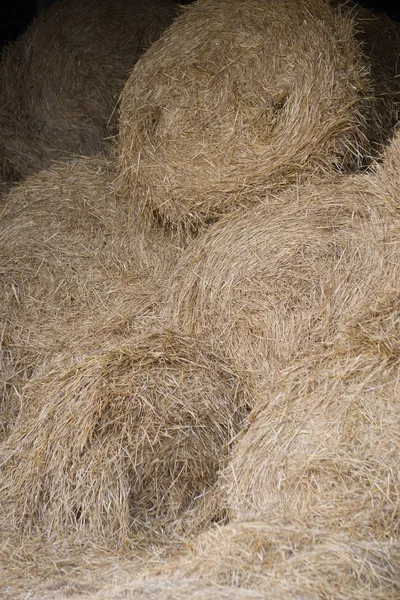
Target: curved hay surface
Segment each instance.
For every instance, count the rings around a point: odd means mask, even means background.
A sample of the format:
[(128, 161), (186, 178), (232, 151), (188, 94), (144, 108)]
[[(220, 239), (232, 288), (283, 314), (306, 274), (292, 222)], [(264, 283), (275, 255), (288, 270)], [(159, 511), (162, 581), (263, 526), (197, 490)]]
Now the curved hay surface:
[(55, 161), (76, 154), (96, 155), (104, 151), (104, 138), (116, 133), (118, 116), (117, 103), (119, 95), (131, 69), (141, 54), (166, 29), (176, 14), (176, 4), (170, 0), (135, 0), (128, 2), (121, 0), (62, 0), (40, 14), (20, 37), (3, 50), (0, 67), (0, 176), (8, 181), (20, 179), (49, 166)]
[(133, 568), (126, 581), (102, 586), (100, 590), (83, 596), (78, 594), (68, 596), (75, 600), (105, 600), (109, 598), (123, 600), (170, 598), (176, 600), (191, 598), (202, 600), (248, 599), (263, 600), (319, 600), (323, 599), (360, 600), (396, 600), (400, 589), (398, 563), (400, 556), (400, 545), (393, 541), (356, 540), (345, 534), (336, 534), (271, 525), (261, 521), (232, 523), (227, 526), (215, 528), (200, 536), (181, 559), (155, 569), (163, 573), (156, 576), (152, 573), (137, 577)]
[(345, 325), (336, 342), (324, 352), (317, 347), (314, 354), (293, 365), (272, 389), (266, 389), (249, 420), (248, 428), (236, 446), (227, 474), (228, 500), (233, 515), (239, 519), (256, 519), (298, 523), (304, 526), (316, 526), (335, 531), (350, 531), (356, 537), (387, 539), (397, 534), (399, 518), (400, 471), (398, 461), (400, 446), (399, 386), (400, 381), (400, 298), (398, 291), (359, 312), (355, 318)]
[[(6, 428), (19, 404), (16, 394), (22, 383), (50, 357), (74, 348), (74, 337), (81, 339), (77, 346), (86, 343), (85, 337), (99, 337), (101, 328), (104, 341), (110, 336), (127, 335), (150, 313), (162, 286), (163, 274), (173, 265), (176, 249), (152, 237), (143, 237), (133, 222), (129, 210), (116, 201), (114, 190), (115, 171), (112, 162), (102, 158), (80, 158), (54, 167), (29, 178), (10, 192), (1, 213), (0, 230), (0, 254), (2, 258), (0, 290), (1, 331), (0, 350), (1, 377), (3, 385), (2, 428)], [(96, 334), (90, 327), (96, 321)], [(80, 355), (82, 348), (76, 347), (75, 351)]]
[(152, 334), (145, 334), (123, 344), (103, 345), (69, 366), (56, 365), (31, 383), (25, 391), (20, 417), (4, 445), (3, 504), (9, 523), (30, 530), (40, 527), (47, 533), (79, 533), (113, 542), (128, 541), (134, 527), (147, 526), (165, 531), (169, 527), (188, 532), (188, 527), (208, 513), (207, 497), (226, 455), (231, 438), (238, 433), (246, 408), (237, 393), (236, 378), (227, 365), (190, 337), (166, 331), (157, 331)]
[(271, 524), (267, 521), (234, 522), (224, 527), (212, 529), (199, 537), (192, 547), (192, 551), (174, 566), (174, 574), (183, 577), (196, 577), (200, 588), (202, 582), (211, 582), (223, 586), (231, 586), (233, 598), (236, 589), (253, 591), (256, 595), (262, 591), (264, 599), (294, 600), (299, 598), (316, 599), (324, 598), (359, 599), (394, 599), (400, 588), (400, 580), (397, 568), (400, 548), (398, 543), (388, 541), (378, 542), (371, 540), (356, 541), (345, 533), (331, 534), (321, 531)]
[(122, 93), (119, 166), (122, 180), (122, 193), (135, 199), (139, 204), (137, 210), (167, 226), (191, 232), (235, 207), (247, 205), (265, 193), (266, 188), (299, 180), (316, 172), (346, 169), (363, 161), (364, 145), (370, 150), (366, 138), (366, 124), (377, 126), (375, 113), (366, 64), (354, 36), (352, 20), (322, 0), (275, 2), (256, 0), (249, 2), (225, 0), (216, 3), (209, 0), (201, 0), (187, 9), (141, 59), (135, 67)]
[(373, 301), (384, 282), (387, 289), (397, 289), (399, 249), (394, 221), (397, 210), (395, 204), (384, 194), (375, 197), (366, 178), (356, 178), (349, 181), (314, 185), (296, 189), (280, 197), (281, 205), (275, 208), (269, 205), (235, 213), (215, 225), (189, 248), (171, 280), (164, 311), (165, 316), (181, 329), (209, 336), (215, 347), (229, 356), (238, 370), (257, 385), (266, 385), (298, 355), (314, 351), (318, 344), (328, 344), (334, 339), (340, 319), (358, 309), (360, 302)]

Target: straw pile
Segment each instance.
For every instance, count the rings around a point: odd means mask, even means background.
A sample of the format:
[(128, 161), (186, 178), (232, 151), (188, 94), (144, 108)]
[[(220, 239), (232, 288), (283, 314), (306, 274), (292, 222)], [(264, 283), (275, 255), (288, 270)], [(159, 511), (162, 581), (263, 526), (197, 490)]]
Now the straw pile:
[[(185, 260), (186, 277), (182, 266), (170, 307), (181, 326), (207, 335), (236, 360), (236, 369), (247, 382), (258, 374), (258, 386), (253, 386), (255, 406), (230, 453), (230, 461), (219, 481), (226, 495), (227, 515), (232, 524), (199, 537), (192, 552), (169, 568), (168, 586), (175, 582), (177, 599), (182, 592), (175, 579), (180, 576), (200, 593), (211, 583), (234, 586), (265, 593), (265, 598), (291, 598), (397, 599), (400, 592), (400, 544), (398, 540), (400, 480), (399, 462), (400, 305), (399, 280), (400, 223), (398, 206), (400, 157), (400, 132), (385, 153), (384, 162), (370, 175), (351, 177), (343, 186), (308, 186), (292, 190), (292, 206), (286, 193), (286, 206), (266, 206), (269, 216), (255, 225), (263, 210), (254, 211), (247, 222), (241, 213), (225, 219), (194, 244)], [(245, 250), (236, 224), (240, 221), (248, 242)]]
[(150, 527), (149, 538), (161, 529), (165, 536), (167, 527), (187, 532), (190, 525), (206, 517), (211, 519), (213, 507), (206, 502), (219, 468), (227, 454), (229, 440), (238, 433), (246, 411), (234, 374), (227, 365), (194, 338), (163, 330), (159, 330), (116, 345), (103, 344), (68, 368), (58, 366), (29, 383), (17, 424), (8, 437), (4, 449), (3, 502), (10, 524), (33, 531), (39, 526), (48, 534), (71, 532), (106, 540), (108, 544), (128, 543), (135, 527)]
[(17, 180), (48, 166), (56, 160), (75, 154), (100, 154), (104, 147), (103, 137), (116, 135), (118, 114), (116, 105), (119, 95), (131, 69), (139, 57), (172, 21), (178, 9), (172, 0), (132, 0), (128, 2), (124, 0), (61, 0), (40, 15), (17, 40), (3, 50), (0, 66), (0, 171), (2, 180)]
[(13, 411), (19, 407), (18, 392), (23, 382), (49, 358), (71, 348), (75, 337), (80, 339), (76, 352), (80, 355), (85, 338), (89, 336), (91, 322), (97, 322), (95, 339), (101, 330), (105, 341), (107, 336), (126, 335), (150, 313), (162, 283), (162, 274), (171, 268), (177, 250), (163, 241), (162, 246), (155, 236), (143, 239), (132, 220), (129, 208), (116, 201), (114, 190), (115, 171), (111, 162), (104, 158), (83, 158), (61, 164), (30, 178), (12, 190), (5, 200), (0, 225), (0, 254), (2, 258), (0, 292), (1, 329), (0, 362), (2, 385), (2, 428), (12, 421)]
[(354, 37), (352, 19), (323, 0), (293, 1), (282, 3), (254, 0), (250, 2), (201, 0), (187, 9), (141, 59), (135, 67), (122, 93), (119, 166), (122, 182), (122, 193), (138, 201), (138, 212), (145, 214), (150, 221), (177, 228), (178, 232), (191, 232), (237, 206), (250, 204), (265, 194), (265, 189), (303, 179), (318, 171), (340, 171), (361, 165), (372, 150), (367, 139), (369, 126), (376, 132), (380, 127), (371, 97), (372, 85), (367, 72), (369, 67)]
[[(9, 596), (40, 598), (268, 598), (276, 600), (397, 600), (400, 594), (399, 472), (400, 264), (400, 130), (372, 172), (344, 177), (331, 171), (361, 160), (367, 83), (349, 18), (322, 1), (273, 3), (201, 0), (187, 11), (138, 63), (124, 93), (120, 162), (121, 189), (116, 190), (114, 166), (106, 158), (79, 159), (30, 178), (8, 194), (0, 226), (0, 254), (5, 257), (2, 278), (2, 369), (9, 412), (5, 438), (0, 448), (2, 501), (0, 529), (9, 566)], [(133, 552), (132, 567), (100, 590), (82, 567), (76, 593), (70, 583), (60, 590), (60, 572), (70, 569), (58, 558), (41, 568), (49, 582), (55, 573), (53, 589), (20, 585), (23, 547), (32, 565), (40, 534), (56, 549), (71, 547), (93, 548), (93, 580), (100, 546)], [(182, 251), (181, 241), (207, 223), (210, 227)], [(48, 547), (38, 555), (37, 562), (50, 560)], [(287, 126), (292, 138), (273, 138)], [(315, 34), (321, 61), (315, 70)], [(293, 129), (295, 115), (304, 146)], [(257, 104), (262, 92), (269, 112)], [(270, 41), (282, 52), (271, 54)], [(314, 174), (313, 182), (296, 183)], [(152, 221), (164, 225), (149, 231)]]

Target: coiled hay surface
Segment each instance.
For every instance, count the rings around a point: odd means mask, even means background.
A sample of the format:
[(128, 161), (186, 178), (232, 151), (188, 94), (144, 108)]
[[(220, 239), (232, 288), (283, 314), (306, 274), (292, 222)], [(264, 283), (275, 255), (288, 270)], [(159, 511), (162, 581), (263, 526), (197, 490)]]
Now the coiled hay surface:
[[(258, 600), (326, 600), (397, 600), (400, 584), (398, 565), (400, 558), (400, 546), (394, 541), (355, 540), (345, 532), (336, 534), (253, 521), (240, 523), (235, 522), (223, 527), (214, 528), (199, 537), (179, 560), (173, 559), (166, 566), (160, 561), (158, 567), (153, 563), (145, 576), (139, 565), (132, 563), (129, 573), (129, 563), (115, 569), (114, 582), (104, 584), (104, 573), (99, 572), (99, 557), (93, 557), (93, 570), (98, 579), (83, 578), (78, 569), (76, 587), (80, 584), (81, 592), (74, 592), (73, 582), (60, 584), (65, 577), (58, 577), (59, 585), (55, 596), (55, 588), (40, 586), (40, 597), (37, 590), (33, 590), (32, 598), (86, 600), (127, 600), (168, 598), (172, 600), (182, 600), (188, 598), (207, 600), (253, 599)], [(103, 569), (112, 573), (110, 566), (105, 563)]]
[(265, 189), (299, 180), (319, 172), (345, 170), (360, 165), (371, 150), (367, 130), (381, 127), (371, 95), (373, 88), (368, 72), (370, 68), (355, 38), (352, 19), (323, 0), (273, 2), (261, 0), (223, 0), (217, 3), (207, 0), (201, 0), (188, 8), (138, 62), (124, 88), (121, 103), (120, 149), (119, 166), (123, 194), (131, 197), (149, 221), (177, 228), (178, 232), (192, 232), (235, 207), (250, 204), (265, 193)]
[(292, 190), (281, 199), (281, 206), (262, 205), (250, 211), (240, 211), (219, 222), (189, 248), (170, 281), (164, 313), (174, 326), (186, 331), (202, 333), (211, 339), (215, 348), (229, 356), (239, 371), (257, 386), (268, 385), (297, 355), (309, 353), (321, 345), (331, 343), (335, 337), (340, 318), (359, 310), (360, 303), (374, 301), (382, 289), (396, 290), (398, 285), (400, 253), (397, 203), (392, 201), (383, 193), (376, 197), (366, 179), (355, 178), (349, 181), (314, 185)]
[(318, 346), (315, 353), (292, 365), (276, 385), (264, 391), (233, 454), (227, 476), (229, 503), (233, 515), (240, 520), (257, 519), (300, 524), (304, 527), (317, 527), (336, 532), (350, 532), (354, 538), (381, 540), (397, 539), (399, 528), (400, 471), (398, 461), (400, 446), (400, 294), (398, 290), (359, 310), (356, 318), (344, 323), (336, 341), (324, 351)]
[[(68, 349), (81, 355), (87, 338), (126, 336), (149, 314), (162, 286), (163, 274), (171, 268), (176, 251), (163, 240), (141, 236), (129, 212), (115, 198), (114, 187), (115, 171), (111, 160), (103, 158), (83, 158), (57, 165), (30, 178), (11, 191), (2, 210), (0, 224), (0, 254), (2, 258), (0, 290), (1, 331), (0, 362), (2, 385), (2, 427), (4, 435), (19, 405), (18, 394), (23, 383), (50, 358)], [(96, 321), (96, 332), (90, 325)], [(80, 339), (74, 347), (74, 338)]]
[(64, 370), (58, 365), (31, 381), (25, 392), (19, 419), (3, 446), (2, 502), (9, 524), (29, 532), (39, 528), (47, 534), (65, 535), (72, 533), (100, 540), (108, 544), (128, 543), (136, 527), (150, 527), (150, 537), (160, 528), (164, 536), (168, 530), (186, 532), (204, 518), (211, 519), (213, 506), (207, 502), (219, 469), (227, 455), (230, 440), (237, 434), (246, 413), (246, 406), (229, 365), (214, 355), (194, 338), (162, 330), (137, 336), (123, 344), (102, 345)]
[(168, 0), (131, 0), (127, 2), (123, 0), (61, 0), (39, 15), (20, 37), (3, 50), (0, 66), (0, 177), (7, 181), (20, 179), (49, 166), (55, 161), (74, 154), (95, 155), (105, 151), (104, 138), (116, 135), (118, 118), (117, 100), (130, 71), (139, 57), (152, 42), (156, 40), (176, 15), (176, 3)]

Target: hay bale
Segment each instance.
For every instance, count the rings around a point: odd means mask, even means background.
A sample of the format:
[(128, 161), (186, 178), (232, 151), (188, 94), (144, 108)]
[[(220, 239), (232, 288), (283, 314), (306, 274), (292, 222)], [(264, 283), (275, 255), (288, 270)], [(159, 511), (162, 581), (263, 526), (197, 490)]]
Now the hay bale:
[(269, 196), (266, 203), (251, 210), (237, 211), (217, 223), (189, 247), (170, 280), (162, 315), (179, 329), (208, 337), (216, 351), (223, 352), (251, 384), (261, 388), (267, 385), (299, 354), (305, 355), (321, 344), (330, 344), (335, 337), (340, 319), (358, 309), (360, 302), (373, 302), (383, 289), (397, 289), (399, 250), (392, 227), (398, 215), (397, 195), (387, 196), (383, 188), (374, 190), (377, 181), (372, 177), (359, 176), (333, 182), (321, 182), (293, 189), (279, 196), (277, 206), (274, 198)]
[(92, 352), (64, 369), (57, 363), (46, 373), (32, 380), (25, 392), (19, 420), (3, 446), (2, 503), (9, 525), (29, 531), (39, 528), (49, 534), (90, 536), (91, 540), (102, 539), (105, 544), (128, 544), (136, 529), (149, 528), (149, 541), (159, 530), (164, 537), (168, 531), (185, 533), (204, 518), (211, 518), (213, 507), (207, 499), (227, 453), (231, 438), (238, 433), (246, 411), (235, 376), (227, 363), (219, 359), (195, 338), (163, 330), (133, 336), (129, 342), (94, 346)]
[(351, 18), (332, 8), (323, 0), (291, 1), (283, 3), (254, 0), (250, 2), (201, 0), (188, 8), (138, 62), (122, 92), (121, 110), (119, 171), (121, 175), (121, 193), (134, 199), (138, 210), (150, 222), (190, 233), (236, 207), (258, 201), (267, 188), (301, 180), (317, 172), (340, 171), (360, 166), (371, 149), (366, 138), (368, 127), (381, 127), (376, 121), (367, 63), (356, 42)]
[(356, 316), (342, 324), (342, 329), (334, 344), (323, 351), (320, 346), (315, 348), (315, 352), (290, 367), (280, 381), (270, 389), (266, 389), (260, 402), (249, 419), (249, 426), (236, 446), (227, 474), (228, 503), (235, 518), (269, 520), (337, 532), (349, 532), (355, 539), (398, 540), (400, 477), (398, 458), (400, 447), (399, 387), (400, 383), (400, 294), (398, 290), (361, 309)]
[[(3, 392), (1, 426), (4, 436), (20, 405), (18, 394), (23, 383), (52, 356), (67, 350), (81, 355), (85, 338), (90, 345), (97, 336), (109, 337), (126, 336), (151, 313), (163, 281), (163, 276), (172, 266), (177, 249), (153, 236), (144, 238), (137, 230), (129, 209), (115, 199), (115, 170), (112, 162), (104, 158), (82, 158), (54, 166), (14, 187), (6, 199), (0, 223), (0, 254), (2, 258), (0, 284), (0, 312), (1, 316), (0, 367)], [(91, 325), (96, 321), (96, 333)], [(74, 345), (75, 338), (80, 340)]]
[(143, 0), (94, 0), (83, 2), (79, 0), (61, 0), (39, 15), (18, 39), (3, 49), (0, 67), (0, 176), (7, 181), (18, 180), (49, 166), (55, 161), (76, 154), (96, 155), (104, 151), (104, 138), (116, 135), (118, 115), (117, 104), (119, 95), (131, 69), (139, 57), (172, 21), (177, 11), (176, 3), (169, 0), (154, 0), (150, 3)]

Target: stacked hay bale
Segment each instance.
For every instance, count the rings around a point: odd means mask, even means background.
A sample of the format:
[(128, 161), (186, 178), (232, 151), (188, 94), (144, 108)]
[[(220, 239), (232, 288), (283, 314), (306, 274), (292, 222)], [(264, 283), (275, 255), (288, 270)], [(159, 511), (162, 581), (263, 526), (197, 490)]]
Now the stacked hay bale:
[(122, 93), (119, 166), (123, 195), (130, 196), (148, 222), (176, 230), (179, 236), (190, 234), (236, 207), (256, 202), (265, 195), (266, 189), (301, 180), (317, 173), (358, 168), (372, 151), (368, 139), (380, 137), (381, 127), (373, 98), (373, 86), (368, 74), (369, 66), (355, 39), (352, 19), (323, 0), (297, 1), (281, 3), (259, 1), (241, 2), (201, 0), (190, 7), (146, 53), (135, 67)]
[[(166, 568), (164, 577), (124, 586), (120, 596), (221, 596), (290, 598), (325, 597), (393, 599), (399, 597), (398, 468), (397, 397), (399, 378), (399, 210), (400, 132), (371, 174), (319, 178), (325, 173), (357, 167), (365, 139), (367, 107), (379, 138), (374, 105), (366, 97), (369, 85), (348, 18), (321, 1), (276, 3), (201, 1), (189, 9), (136, 66), (124, 94), (119, 170), (123, 184), (115, 199), (113, 167), (105, 160), (86, 159), (58, 167), (16, 188), (8, 198), (1, 244), (9, 253), (5, 276), (5, 299), (17, 298), (7, 317), (6, 364), (22, 365), (24, 385), (19, 413), (2, 445), (2, 525), (15, 533), (41, 531), (47, 538), (68, 536), (113, 545), (133, 545), (142, 530), (150, 554), (156, 537), (169, 544), (228, 515), (232, 524), (198, 538), (191, 553)], [(182, 253), (181, 244), (207, 224), (209, 229)], [(286, 187), (313, 174), (314, 182)], [(30, 232), (28, 245), (23, 238), (14, 237), (21, 230)], [(267, 61), (272, 42), (277, 45), (271, 64)], [(210, 39), (221, 42), (215, 54)]]
[(0, 224), (0, 242), (1, 268), (0, 305), (2, 329), (0, 348), (0, 358), (2, 387), (2, 428), (6, 428), (19, 404), (18, 392), (24, 381), (53, 356), (73, 348), (74, 337), (89, 337), (90, 322), (98, 322), (96, 338), (101, 328), (105, 342), (108, 335), (126, 335), (151, 312), (162, 283), (163, 274), (170, 269), (177, 251), (163, 240), (162, 246), (155, 236), (145, 238), (138, 233), (131, 235), (132, 221), (130, 209), (115, 200), (115, 171), (112, 163), (106, 158), (82, 158), (77, 160), (59, 164), (52, 169), (31, 177), (21, 185), (14, 188), (7, 197)]
[[(325, 199), (330, 207), (330, 228), (325, 233), (337, 243), (336, 263), (330, 265), (326, 279), (331, 278), (331, 288), (325, 287), (325, 302), (332, 316), (329, 340), (308, 342), (279, 379), (259, 391), (257, 405), (237, 439), (221, 481), (227, 496), (227, 507), (231, 524), (213, 529), (199, 536), (187, 554), (161, 569), (164, 574), (116, 587), (107, 586), (91, 598), (134, 598), (140, 595), (150, 598), (169, 593), (172, 597), (253, 597), (293, 599), (297, 597), (396, 600), (400, 591), (399, 565), (400, 547), (398, 539), (400, 473), (397, 459), (399, 451), (400, 314), (399, 277), (400, 223), (397, 203), (400, 161), (400, 137), (398, 133), (381, 164), (372, 175), (353, 178), (353, 197), (340, 202), (329, 185), (325, 191)], [(370, 262), (369, 247), (373, 228), (382, 249), (379, 263)], [(311, 242), (298, 251), (304, 262), (308, 264)], [(354, 246), (340, 247), (347, 227), (347, 239), (354, 235)], [(339, 292), (344, 311), (334, 311), (334, 297)], [(343, 218), (342, 206), (352, 207), (353, 221)], [(345, 263), (341, 275), (341, 291), (335, 274), (340, 262)], [(290, 264), (285, 286), (290, 287), (295, 269)], [(368, 263), (373, 276), (365, 283), (364, 261)], [(314, 214), (306, 204), (301, 217), (305, 220)], [(311, 209), (318, 203), (315, 197), (310, 200)], [(327, 228), (327, 222), (321, 218), (320, 227)], [(354, 267), (359, 275), (358, 283), (353, 275)]]
[(59, 532), (106, 540), (108, 544), (128, 544), (136, 528), (149, 528), (149, 541), (159, 532), (165, 536), (168, 530), (188, 533), (188, 528), (213, 517), (214, 507), (208, 498), (229, 448), (229, 441), (238, 433), (246, 412), (246, 405), (237, 383), (237, 379), (227, 363), (211, 353), (198, 339), (159, 329), (113, 345), (104, 344), (68, 367), (55, 361), (52, 368), (29, 383), (18, 422), (3, 447), (3, 504), (9, 524), (32, 532), (39, 527), (48, 534)]
[[(3, 355), (8, 365), (4, 380), (8, 388), (23, 380), (32, 367), (70, 343), (59, 332), (71, 331), (73, 323), (84, 320), (89, 312), (96, 314), (95, 306), (111, 306), (116, 300), (115, 288), (121, 279), (143, 267), (132, 264), (132, 256), (140, 252), (147, 271), (149, 262), (156, 261), (155, 272), (160, 274), (174, 253), (166, 237), (167, 248), (157, 242), (157, 250), (148, 249), (154, 242), (143, 242), (146, 234), (152, 241), (157, 232), (145, 234), (150, 215), (143, 205), (141, 191), (136, 187), (133, 199), (126, 188), (117, 205), (107, 196), (112, 195), (110, 175), (106, 179), (86, 162), (78, 162), (70, 167), (58, 167), (52, 172), (31, 180), (8, 196), (0, 233), (0, 242), (4, 255), (4, 297), (6, 331), (3, 337)], [(131, 165), (137, 163), (134, 153), (138, 149), (144, 155), (152, 152), (153, 142), (151, 138), (136, 139), (137, 128), (144, 125), (141, 115), (155, 103), (148, 101), (147, 94), (161, 95), (167, 103), (175, 102), (181, 85), (186, 85), (195, 111), (207, 112), (209, 92), (216, 102), (219, 86), (227, 92), (218, 105), (221, 127), (213, 133), (210, 113), (206, 153), (214, 154), (212, 140), (224, 139), (225, 126), (231, 128), (233, 99), (236, 118), (245, 125), (251, 117), (251, 135), (246, 134), (247, 126), (236, 128), (237, 137), (230, 140), (230, 148), (240, 148), (247, 157), (240, 165), (262, 175), (259, 185), (266, 186), (270, 172), (260, 169), (259, 157), (253, 155), (256, 146), (265, 158), (271, 149), (265, 140), (254, 147), (261, 107), (265, 110), (265, 99), (258, 95), (257, 80), (249, 85), (247, 67), (255, 62), (270, 92), (281, 84), (273, 73), (282, 51), (283, 70), (299, 52), (292, 49), (293, 43), (308, 44), (309, 32), (302, 23), (305, 5), (293, 0), (293, 10), (297, 20), (290, 24), (285, 10), (255, 2), (246, 8), (239, 2), (234, 20), (226, 2), (212, 7), (208, 2), (194, 6), (165, 35), (158, 48), (144, 56), (124, 92), (124, 132), (121, 138), (121, 166), (129, 158)], [(293, 103), (303, 92), (303, 79), (310, 77), (308, 84), (315, 92), (318, 111), (314, 120), (314, 108), (307, 104), (305, 120), (312, 122), (312, 131), (320, 125), (321, 153), (312, 159), (317, 141), (315, 135), (293, 142), (290, 127), (284, 138), (292, 150), (310, 146), (296, 163), (307, 161), (311, 170), (329, 155), (328, 149), (341, 148), (335, 159), (346, 161), (348, 140), (363, 138), (362, 96), (368, 90), (368, 83), (357, 48), (351, 36), (352, 22), (333, 12), (326, 3), (312, 1), (307, 10), (307, 24), (315, 29), (321, 41), (318, 51), (326, 70), (315, 71), (312, 52), (292, 68), (303, 68), (306, 76), (296, 79), (294, 69), (292, 84), (283, 77), (289, 87), (293, 85)], [(225, 18), (220, 37), (227, 42), (218, 54), (225, 75), (211, 84), (190, 67), (199, 59), (208, 61), (207, 54), (202, 58), (204, 35), (212, 40), (221, 18)], [(160, 169), (174, 169), (171, 157), (164, 154), (163, 146), (156, 151), (157, 167), (149, 173), (154, 189), (159, 189)], [(194, 185), (204, 185), (198, 176), (204, 165), (193, 151), (189, 156)], [(260, 25), (257, 18), (270, 9), (277, 25)], [(158, 85), (149, 84), (162, 57), (166, 78), (160, 75)], [(172, 59), (171, 70), (187, 74), (171, 88), (171, 78), (167, 67)], [(281, 182), (290, 180), (291, 163), (279, 167)], [(236, 187), (246, 170), (232, 171), (230, 166), (227, 172)], [(186, 49), (191, 51), (190, 65), (181, 69), (182, 53)], [(347, 54), (337, 54), (334, 43), (343, 38)], [(244, 42), (251, 38), (264, 40), (244, 52)], [(168, 120), (158, 134), (176, 144), (168, 133)], [(184, 120), (193, 110), (178, 106), (178, 112)], [(192, 180), (185, 161), (183, 186)], [(149, 174), (145, 161), (139, 161), (138, 173)], [(202, 32), (199, 39), (191, 38), (194, 28)], [(85, 256), (82, 260), (81, 237), (85, 237)], [(232, 50), (239, 70), (232, 71)], [(213, 192), (214, 199), (222, 192), (218, 183)], [(199, 130), (193, 131), (192, 141), (197, 143)], [(169, 198), (168, 185), (163, 187), (163, 197)], [(184, 215), (180, 201), (177, 196), (177, 210)], [(243, 197), (251, 191), (245, 186), (240, 193)], [(273, 60), (267, 55), (275, 45)], [(58, 232), (48, 240), (48, 230)], [(258, 98), (255, 108), (249, 98)], [(79, 199), (81, 187), (85, 203)], [(15, 377), (16, 372), (22, 372), (23, 377)], [(286, 116), (279, 127), (284, 129)], [(325, 28), (330, 32), (325, 40)], [(271, 122), (264, 133), (270, 132)]]
[[(211, 229), (188, 260), (191, 284), (196, 276), (198, 286), (179, 284), (186, 303), (182, 303), (185, 327), (199, 323), (203, 331), (207, 321), (214, 324), (207, 330), (217, 343), (233, 339), (236, 344), (234, 355), (247, 379), (264, 364), (265, 372), (254, 396), (255, 406), (236, 442), (221, 482), (225, 492), (230, 526), (200, 537), (192, 553), (172, 569), (174, 576), (198, 577), (223, 585), (230, 581), (276, 598), (321, 597), (396, 599), (400, 591), (398, 538), (400, 478), (399, 462), (400, 304), (399, 276), (400, 228), (399, 209), (400, 131), (373, 174), (350, 178), (347, 197), (337, 196), (338, 189), (308, 186), (292, 191), (292, 201), (301, 203), (303, 212), (296, 210), (297, 228), (283, 218), (284, 208), (271, 209), (261, 235), (243, 219), (242, 226), (247, 230), (250, 248), (232, 255), (232, 245), (221, 235), (227, 231), (228, 219)], [(231, 252), (227, 262), (220, 251), (222, 238)], [(315, 225), (313, 235), (302, 236), (304, 223)], [(276, 234), (275, 212), (280, 217), (280, 246)], [(286, 351), (275, 360), (283, 338)], [(271, 248), (278, 254), (279, 272), (276, 268)], [(215, 311), (221, 301), (225, 312)], [(238, 220), (234, 215), (229, 216), (234, 226)], [(249, 333), (242, 325), (246, 316)]]
[(0, 176), (3, 181), (14, 181), (47, 167), (56, 160), (75, 154), (98, 154), (104, 151), (104, 138), (115, 135), (118, 121), (117, 103), (119, 95), (131, 69), (141, 54), (171, 23), (177, 11), (176, 3), (169, 0), (139, 0), (125, 1), (95, 0), (84, 2), (77, 0), (62, 0), (43, 12), (18, 39), (3, 50), (0, 67)]
[(398, 217), (397, 195), (388, 184), (388, 193), (369, 177), (355, 176), (338, 182), (317, 182), (290, 190), (279, 196), (279, 203), (267, 196), (265, 203), (250, 210), (236, 211), (212, 227), (189, 247), (170, 282), (163, 314), (177, 328), (206, 336), (213, 340), (214, 348), (229, 357), (240, 371), (259, 389), (267, 385), (299, 354), (305, 354), (321, 344), (330, 344), (336, 335), (339, 320), (359, 307), (360, 303), (374, 300), (384, 280), (395, 288), (397, 273), (391, 262), (397, 263), (397, 245), (385, 242), (389, 235), (392, 220)]

